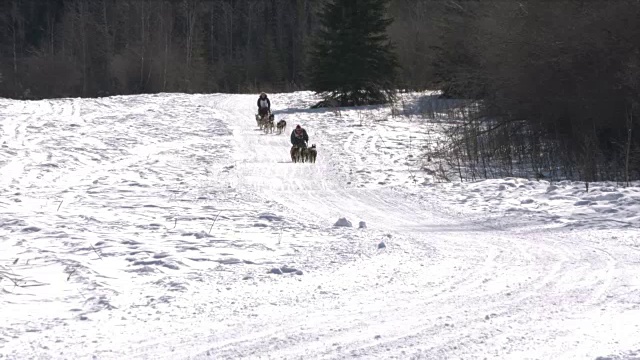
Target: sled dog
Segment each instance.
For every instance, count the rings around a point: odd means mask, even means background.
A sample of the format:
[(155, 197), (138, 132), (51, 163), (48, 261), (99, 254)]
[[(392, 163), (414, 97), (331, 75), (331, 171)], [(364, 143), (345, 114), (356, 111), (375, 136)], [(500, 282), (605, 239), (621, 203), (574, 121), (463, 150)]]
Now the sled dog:
[(316, 162), (317, 152), (316, 146), (315, 144), (311, 144), (313, 145), (306, 150), (307, 161), (311, 163), (315, 163)]
[(274, 121), (272, 116), (271, 116), (263, 121), (265, 121), (264, 129), (265, 133), (273, 133), (275, 128), (275, 126)]
[(296, 163), (301, 161), (301, 152), (299, 147), (294, 145), (294, 146), (291, 147), (290, 154), (292, 162)]
[(281, 120), (277, 122), (277, 128), (278, 134), (281, 134), (284, 130), (286, 127), (286, 122), (285, 120)]

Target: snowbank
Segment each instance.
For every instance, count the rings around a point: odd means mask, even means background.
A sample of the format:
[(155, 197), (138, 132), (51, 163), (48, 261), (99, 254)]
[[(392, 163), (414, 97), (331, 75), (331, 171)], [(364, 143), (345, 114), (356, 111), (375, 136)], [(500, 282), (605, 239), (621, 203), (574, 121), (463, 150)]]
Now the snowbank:
[(554, 183), (516, 178), (508, 178), (478, 181), (470, 183), (431, 184), (424, 187), (431, 194), (450, 206), (451, 210), (462, 214), (516, 217), (528, 217), (543, 218), (556, 225), (604, 228), (611, 227), (640, 227), (640, 183), (636, 182), (629, 187), (624, 187), (611, 183), (590, 183), (588, 192), (584, 182), (564, 181)]

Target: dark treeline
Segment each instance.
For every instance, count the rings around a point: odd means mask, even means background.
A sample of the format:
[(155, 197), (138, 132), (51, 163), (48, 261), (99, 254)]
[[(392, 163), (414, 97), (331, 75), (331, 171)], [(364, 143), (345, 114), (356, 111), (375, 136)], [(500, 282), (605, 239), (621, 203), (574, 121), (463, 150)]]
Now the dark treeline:
[(33, 97), (92, 96), (170, 91), (175, 92), (238, 92), (262, 90), (289, 90), (301, 87), (304, 59), (309, 36), (316, 26), (317, 1), (301, 0), (180, 0), (7, 0), (0, 4), (0, 97)]
[[(319, 26), (318, 13), (326, 0), (8, 0), (0, 2), (0, 96), (15, 98), (40, 98), (166, 92), (228, 92), (291, 91), (305, 88), (305, 69), (312, 38)], [(425, 74), (424, 65), (416, 51), (427, 50), (406, 42), (405, 33), (411, 33), (412, 41), (423, 34), (423, 17), (416, 17), (414, 2), (392, 1), (390, 11), (397, 21), (390, 37), (404, 49), (402, 84), (424, 88), (424, 81), (415, 81), (415, 73)]]
[[(312, 38), (319, 28), (318, 12), (327, 0), (5, 0), (0, 2), (0, 96), (16, 98), (37, 98), (166, 92), (222, 92), (291, 91), (305, 88), (305, 70)], [(401, 87), (421, 89), (428, 85), (430, 64), (425, 62), (430, 40), (436, 38), (425, 14), (442, 9), (442, 2), (395, 0), (390, 2), (390, 15), (396, 19), (389, 34), (402, 60)], [(359, 0), (366, 7), (366, 0)]]
[[(504, 1), (450, 0), (390, 0), (389, 14), (394, 20), (388, 31), (400, 66), (395, 87), (408, 90), (441, 89), (449, 97), (468, 99), (474, 106), (462, 125), (451, 131), (451, 146), (443, 150), (464, 179), (521, 174), (517, 167), (526, 164), (525, 174), (559, 178), (570, 177), (589, 180), (610, 179), (623, 180), (640, 177), (640, 131), (637, 127), (640, 114), (640, 0), (595, 1), (575, 0), (550, 1), (538, 0)], [(325, 0), (7, 0), (0, 2), (0, 96), (15, 98), (38, 98), (166, 92), (227, 92), (290, 91), (308, 88), (307, 76), (310, 48), (319, 28), (318, 12)], [(352, 0), (366, 6), (367, 0)]]
[(450, 1), (438, 12), (427, 14), (427, 21), (437, 38), (429, 37), (427, 76), (451, 97), (482, 100), (477, 111), (469, 112), (464, 123), (451, 133), (454, 145), (449, 151), (455, 165), (466, 164), (467, 178), (519, 175), (524, 166), (524, 175), (554, 178), (578, 178), (589, 181), (604, 180), (626, 181), (640, 178), (640, 130), (638, 126), (640, 105), (640, 0), (597, 1), (570, 0), (560, 1), (524, 0), (520, 1)]

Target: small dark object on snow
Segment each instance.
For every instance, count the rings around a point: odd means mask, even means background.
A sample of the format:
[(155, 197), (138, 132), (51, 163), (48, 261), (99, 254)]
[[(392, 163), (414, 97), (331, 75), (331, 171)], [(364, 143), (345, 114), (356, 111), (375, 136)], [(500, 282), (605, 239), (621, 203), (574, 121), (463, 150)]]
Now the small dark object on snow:
[(366, 222), (362, 221), (360, 221), (359, 224), (359, 228), (362, 229), (366, 229), (367, 227)]
[(274, 274), (279, 274), (277, 275), (283, 274), (282, 270), (281, 270), (278, 268), (272, 268), (269, 272), (269, 273)]
[(387, 247), (386, 246), (385, 243), (381, 241), (378, 245), (378, 249), (382, 249)]
[(350, 221), (343, 217), (344, 218), (339, 218), (337, 222), (333, 225), (336, 227), (352, 227), (352, 223)]
[(299, 270), (296, 269), (294, 268), (291, 268), (285, 265), (280, 270), (284, 273), (293, 273)]
[(303, 272), (300, 270), (298, 270), (294, 273), (297, 275), (303, 275)]

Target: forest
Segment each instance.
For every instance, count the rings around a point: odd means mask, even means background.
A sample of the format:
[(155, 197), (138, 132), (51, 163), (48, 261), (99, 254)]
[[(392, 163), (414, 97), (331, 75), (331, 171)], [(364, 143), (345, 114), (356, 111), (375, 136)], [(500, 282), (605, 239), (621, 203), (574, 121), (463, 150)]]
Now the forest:
[[(0, 3), (0, 96), (15, 98), (43, 98), (77, 96), (89, 97), (122, 94), (169, 92), (228, 92), (287, 91), (305, 89), (305, 68), (313, 37), (320, 26), (318, 14), (326, 0), (7, 0)], [(398, 88), (419, 89), (429, 87), (434, 83), (433, 50), (441, 36), (435, 30), (445, 31), (442, 25), (452, 4), (446, 2), (417, 0), (394, 0), (389, 2), (389, 16), (395, 20), (389, 29), (389, 36), (401, 60), (401, 75), (398, 79)], [(353, 0), (367, 7), (367, 0)]]
[[(461, 180), (518, 174), (517, 164), (526, 164), (527, 174), (542, 177), (627, 181), (640, 178), (640, 133), (637, 119), (640, 114), (640, 2), (636, 0), (600, 1), (568, 0), (559, 1), (525, 0), (520, 1), (388, 0), (388, 17), (393, 20), (387, 32), (399, 65), (393, 86), (400, 91), (442, 90), (442, 98), (465, 99), (464, 121), (449, 132), (449, 143), (440, 153), (459, 165)], [(205, 93), (210, 92), (284, 92), (309, 89), (307, 71), (310, 51), (321, 24), (318, 14), (327, 0), (7, 0), (0, 3), (0, 96), (18, 99), (33, 99), (82, 96), (86, 97), (163, 92)], [(372, 0), (352, 0), (364, 8)]]

